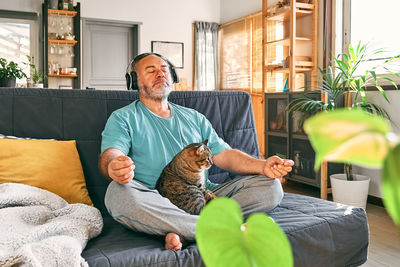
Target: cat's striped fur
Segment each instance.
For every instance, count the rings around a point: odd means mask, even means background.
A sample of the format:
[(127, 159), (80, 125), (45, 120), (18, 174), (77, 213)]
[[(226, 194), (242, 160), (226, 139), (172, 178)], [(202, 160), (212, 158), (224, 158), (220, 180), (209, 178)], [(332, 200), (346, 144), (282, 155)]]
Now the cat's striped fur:
[(205, 187), (205, 170), (209, 169), (212, 165), (211, 151), (207, 146), (209, 140), (206, 140), (202, 143), (194, 143), (187, 146), (173, 158), (169, 164), (164, 168), (156, 184), (156, 188), (160, 193), (163, 196), (167, 198), (178, 207), (191, 214), (198, 215), (207, 202), (208, 202), (216, 197), (214, 193)]

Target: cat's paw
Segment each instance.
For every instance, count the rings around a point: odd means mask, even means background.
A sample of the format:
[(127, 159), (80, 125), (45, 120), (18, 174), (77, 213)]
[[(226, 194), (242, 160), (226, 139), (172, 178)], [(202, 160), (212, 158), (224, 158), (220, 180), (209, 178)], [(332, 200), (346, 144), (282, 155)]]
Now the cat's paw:
[(205, 197), (204, 195), (205, 199), (206, 203), (207, 203), (212, 200), (217, 198), (217, 196), (211, 191), (207, 190), (205, 193)]

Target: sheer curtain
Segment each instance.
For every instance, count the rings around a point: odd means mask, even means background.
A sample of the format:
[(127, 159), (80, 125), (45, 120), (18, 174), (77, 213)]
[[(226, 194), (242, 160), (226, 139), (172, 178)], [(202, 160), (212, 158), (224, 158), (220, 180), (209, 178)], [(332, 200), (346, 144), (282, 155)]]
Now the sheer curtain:
[(218, 81), (218, 30), (219, 26), (217, 23), (205, 22), (198, 22), (200, 21), (194, 23), (194, 31), (195, 53), (194, 65), (195, 71), (194, 90), (202, 91), (207, 90), (216, 90)]

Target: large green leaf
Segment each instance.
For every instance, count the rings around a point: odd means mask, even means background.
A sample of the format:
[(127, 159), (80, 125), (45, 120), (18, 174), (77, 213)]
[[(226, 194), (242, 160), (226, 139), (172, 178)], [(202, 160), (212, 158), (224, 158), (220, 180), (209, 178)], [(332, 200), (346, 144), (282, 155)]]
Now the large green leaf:
[(383, 196), (383, 200), (386, 208), (388, 212), (391, 216), (396, 224), (400, 227), (400, 163), (400, 143), (395, 148), (390, 151), (384, 163), (383, 172), (382, 186)]
[(289, 241), (284, 233), (276, 223), (271, 218), (266, 215), (260, 213), (252, 214), (244, 225), (239, 205), (234, 200), (227, 198), (217, 198), (209, 203), (202, 211), (196, 227), (196, 239), (200, 253), (207, 267), (219, 267), (276, 266), (293, 266), (293, 258)]
[(307, 120), (304, 126), (305, 132), (309, 135), (310, 141), (316, 153), (315, 169), (318, 169), (322, 160), (350, 163), (353, 163), (369, 167), (381, 167), (384, 159), (388, 151), (388, 142), (385, 137), (390, 131), (390, 126), (385, 120), (377, 116), (374, 116), (364, 111), (357, 109), (350, 110), (346, 109), (339, 109), (332, 111), (318, 114)]

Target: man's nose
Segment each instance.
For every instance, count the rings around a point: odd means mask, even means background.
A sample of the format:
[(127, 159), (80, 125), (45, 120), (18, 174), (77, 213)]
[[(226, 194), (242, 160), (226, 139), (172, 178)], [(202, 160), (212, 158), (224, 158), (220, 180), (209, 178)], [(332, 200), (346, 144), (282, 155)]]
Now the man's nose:
[(156, 78), (165, 78), (165, 73), (160, 69), (156, 71)]

